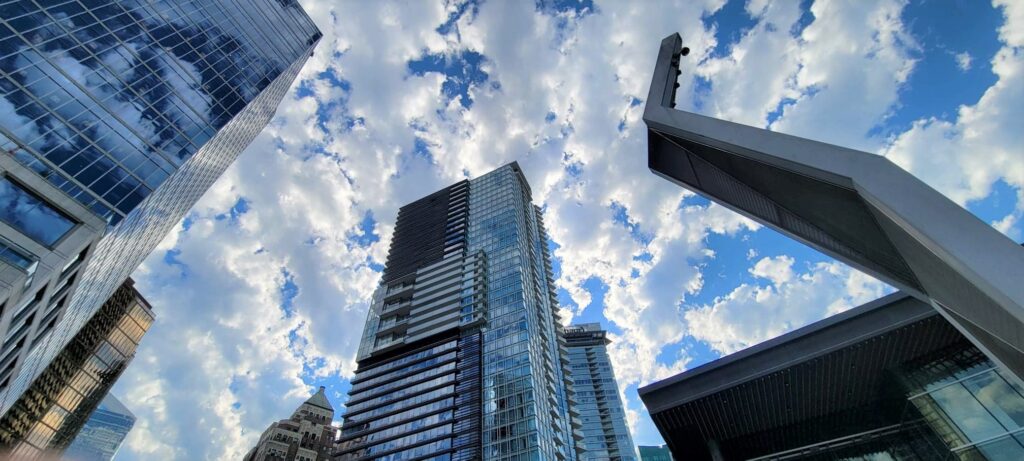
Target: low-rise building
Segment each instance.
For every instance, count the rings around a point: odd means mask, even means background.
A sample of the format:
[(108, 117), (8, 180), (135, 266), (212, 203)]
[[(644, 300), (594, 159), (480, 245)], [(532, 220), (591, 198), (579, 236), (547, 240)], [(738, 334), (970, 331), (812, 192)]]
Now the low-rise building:
[(330, 457), (337, 429), (331, 425), (334, 413), (333, 408), (325, 394), (325, 387), (320, 386), (318, 391), (297, 408), (290, 418), (281, 420), (271, 424), (262, 434), (257, 445), (245, 456), (244, 461), (328, 461)]

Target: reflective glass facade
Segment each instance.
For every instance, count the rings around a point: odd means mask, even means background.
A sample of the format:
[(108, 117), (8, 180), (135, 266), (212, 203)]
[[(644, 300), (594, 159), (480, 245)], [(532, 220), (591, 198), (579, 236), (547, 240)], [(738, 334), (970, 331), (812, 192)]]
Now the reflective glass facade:
[(639, 453), (641, 461), (673, 461), (670, 451), (667, 446), (663, 445), (661, 446), (638, 446)]
[(109, 461), (113, 459), (124, 440), (132, 428), (136, 420), (135, 416), (118, 400), (111, 393), (107, 395), (86, 422), (64, 454), (64, 459), (71, 461)]
[(1013, 382), (974, 346), (964, 341), (954, 346), (909, 362), (892, 372), (891, 385), (896, 386), (907, 396), (899, 424), (882, 426), (863, 433), (850, 434), (808, 447), (776, 453), (757, 459), (846, 460), (898, 460), (1007, 461), (1024, 459), (1024, 388)]
[(0, 178), (0, 220), (13, 227), (23, 234), (47, 246), (51, 246), (64, 236), (74, 225), (72, 220), (40, 198), (9, 178)]
[(950, 459), (969, 460), (1024, 460), (1024, 389), (999, 369), (976, 348), (970, 347), (910, 366), (902, 375), (909, 394), (908, 399), (937, 438), (941, 439), (950, 450)]
[[(472, 349), (479, 355), (479, 334), (462, 339), (456, 334), (437, 342), (418, 348), (375, 366), (362, 366), (353, 381), (346, 407), (337, 459), (379, 459), (398, 460), (411, 459), (437, 451), (452, 451), (457, 400), (460, 400), (459, 383), (459, 371), (471, 367), (479, 369), (479, 360), (460, 360), (460, 352)], [(434, 459), (450, 460), (453, 453), (443, 453)], [(478, 382), (477, 386), (470, 393), (479, 392)]]
[(42, 197), (51, 201), (72, 200), (107, 222), (106, 235), (91, 249), (89, 262), (79, 275), (77, 290), (65, 306), (67, 313), (49, 336), (27, 356), (16, 377), (0, 389), (0, 413), (5, 412), (49, 362), (266, 125), (322, 34), (295, 0), (208, 0), (77, 0), (50, 2), (0, 0), (0, 155), (10, 157), (58, 190), (60, 197)]
[(306, 56), (318, 33), (309, 19), (293, 2), (259, 1), (247, 6), (231, 1), (138, 1), (82, 0), (57, 2), (3, 1), (0, 32), (0, 63), (2, 67), (0, 111), (5, 119), (0, 126), (0, 146), (114, 224), (126, 216), (299, 58)]
[(470, 206), (469, 250), (484, 250), (488, 256), (488, 322), (484, 337), (484, 438), (484, 459), (538, 460), (575, 458), (575, 443), (570, 425), (567, 378), (563, 365), (567, 360), (559, 342), (562, 332), (558, 319), (546, 236), (539, 209), (532, 205), (529, 186), (518, 167), (507, 166), (471, 181)]
[(539, 209), (531, 204), (529, 187), (515, 162), (471, 181), (464, 181), (401, 208), (381, 286), (374, 295), (358, 355), (359, 365), (344, 416), (338, 460), (401, 460), (430, 455), (439, 460), (576, 460), (576, 443), (582, 439), (574, 411), (563, 332), (558, 319), (547, 244)]
[(45, 455), (59, 454), (69, 446), (132, 359), (139, 342), (154, 320), (150, 306), (133, 287), (130, 281), (121, 286), (46, 368), (0, 420), (0, 453), (7, 453), (14, 459), (36, 459)]
[(572, 325), (566, 329), (566, 337), (569, 354), (570, 369), (582, 424), (584, 454), (579, 458), (584, 461), (637, 461), (638, 457), (629, 431), (622, 402), (607, 350), (608, 339), (599, 324)]

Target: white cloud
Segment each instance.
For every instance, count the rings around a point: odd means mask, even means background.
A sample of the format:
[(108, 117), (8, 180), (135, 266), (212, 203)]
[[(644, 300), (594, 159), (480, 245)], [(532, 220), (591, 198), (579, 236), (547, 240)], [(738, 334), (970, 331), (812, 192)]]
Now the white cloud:
[[(914, 66), (906, 51), (916, 46), (901, 28), (901, 2), (813, 4), (814, 22), (797, 38), (787, 34), (800, 14), (792, 4), (748, 4), (759, 23), (735, 47), (730, 57), (707, 59), (716, 39), (699, 20), (725, 3), (709, 1), (651, 3), (611, 2), (597, 5), (599, 13), (560, 21), (537, 11), (531, 2), (483, 2), (477, 15), (465, 14), (457, 23), (458, 34), (440, 35), (436, 30), (452, 11), (452, 4), (304, 2), (326, 36), (301, 75), (314, 95), (285, 101), (272, 124), (194, 209), (188, 229), (178, 228), (137, 274), (140, 285), (156, 306), (159, 319), (118, 389), (141, 419), (124, 457), (193, 459), (239, 457), (271, 421), (288, 416), (314, 380), (349, 375), (368, 299), (378, 277), (368, 263), (383, 263), (398, 206), (465, 177), (474, 177), (508, 161), (519, 160), (533, 188), (534, 201), (545, 206), (545, 219), (563, 272), (556, 284), (570, 294), (577, 315), (594, 301), (582, 284), (594, 278), (608, 287), (602, 313), (615, 333), (610, 351), (621, 391), (682, 371), (693, 358), (688, 352), (662, 353), (689, 335), (727, 353), (875, 297), (885, 290), (879, 282), (833, 262), (809, 266), (787, 256), (758, 259), (749, 272), (770, 285), (742, 284), (720, 299), (693, 308), (693, 299), (704, 285), (701, 266), (717, 255), (707, 244), (710, 235), (747, 236), (759, 226), (722, 207), (688, 205), (690, 193), (651, 174), (646, 165), (646, 131), (640, 119), (649, 79), (659, 40), (678, 30), (694, 51), (679, 81), (688, 92), (698, 74), (713, 81), (706, 111), (763, 127), (782, 100), (795, 99), (771, 128), (872, 150), (884, 143), (867, 135), (898, 103), (898, 89)], [(407, 62), (427, 54), (454, 56), (468, 50), (482, 53), (489, 82), (469, 90), (472, 110), (442, 96), (443, 74), (411, 75)], [(375, 218), (378, 241), (363, 247), (352, 240), (368, 211)], [(627, 392), (631, 426), (654, 438), (636, 398)], [(299, 290), (287, 316), (281, 308), (285, 269)], [(1005, 103), (988, 124), (1009, 124), (1015, 107)], [(244, 197), (250, 209), (236, 219), (219, 219)], [(333, 86), (317, 75), (328, 70), (347, 82), (349, 89)], [(430, 145), (430, 158), (410, 154), (418, 137)], [(183, 266), (163, 262), (168, 249)], [(957, 152), (936, 149), (936, 154), (955, 159)], [(316, 112), (330, 113), (321, 128)]]
[[(783, 256), (776, 258), (763, 258), (751, 269), (751, 273), (769, 279), (772, 283), (768, 285), (742, 284), (731, 292), (709, 304), (695, 307), (686, 311), (685, 315), (688, 331), (694, 338), (704, 341), (721, 354), (729, 354), (772, 338), (820, 319), (879, 297), (887, 291), (887, 286), (848, 267), (834, 262), (815, 264), (795, 277), (791, 270), (794, 258)], [(780, 267), (785, 276), (777, 274)]]
[(1018, 198), (1014, 218), (1005, 218), (1002, 222), (1001, 232), (1013, 235), (1014, 231), (1009, 226), (1013, 226), (1024, 209), (1024, 155), (1020, 148), (1024, 141), (1018, 122), (1024, 117), (1024, 54), (1021, 49), (1024, 44), (1024, 7), (1018, 2), (996, 2), (1001, 7), (1007, 22), (998, 30), (1003, 46), (992, 59), (992, 70), (998, 78), (997, 82), (986, 90), (976, 104), (960, 106), (955, 122), (931, 118), (916, 121), (910, 129), (898, 135), (880, 152), (962, 206), (988, 196), (994, 183), (1000, 179), (1017, 190)]
[(778, 286), (788, 282), (793, 278), (794, 274), (792, 267), (795, 261), (792, 257), (786, 255), (777, 257), (765, 257), (758, 261), (749, 271), (754, 277), (764, 278), (770, 280), (774, 285)]
[(839, 2), (816, 2), (810, 7), (815, 20), (803, 30), (800, 39), (801, 45), (797, 51), (800, 66), (795, 83), (801, 94), (793, 104), (785, 106), (782, 117), (770, 125), (773, 130), (824, 141), (847, 147), (874, 151), (882, 141), (868, 137), (873, 127), (883, 122), (898, 100), (898, 90), (907, 79), (915, 63), (908, 53), (917, 47), (915, 40), (905, 30), (900, 18), (905, 2), (900, 0), (887, 0), (878, 2), (845, 1)]
[(755, 5), (756, 2), (748, 2), (747, 11), (758, 20), (757, 25), (732, 47), (729, 54), (720, 58), (709, 59), (699, 67), (698, 74), (713, 81), (713, 90), (702, 102), (711, 105), (703, 110), (717, 117), (758, 127), (767, 125), (768, 114), (774, 111), (784, 98), (796, 98), (800, 96), (795, 77), (800, 67), (799, 41), (790, 32), (801, 14), (799, 2), (770, 2), (764, 5)]
[(966, 71), (970, 70), (972, 63), (972, 57), (969, 52), (954, 53), (954, 58), (958, 66), (962, 71)]
[(1021, 237), (1021, 232), (1018, 226), (1020, 219), (1020, 214), (1016, 212), (1005, 215), (1001, 220), (992, 222), (991, 224), (994, 228), (1016, 241), (1020, 241)]

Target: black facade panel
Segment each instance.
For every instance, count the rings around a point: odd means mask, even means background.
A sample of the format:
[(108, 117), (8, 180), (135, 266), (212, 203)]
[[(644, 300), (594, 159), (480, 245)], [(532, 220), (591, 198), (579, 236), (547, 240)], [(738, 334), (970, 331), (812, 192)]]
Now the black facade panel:
[(464, 181), (436, 192), (400, 208), (396, 222), (396, 226), (382, 278), (382, 283), (386, 284), (413, 273), (419, 268), (437, 261), (443, 258), (445, 247), (452, 242), (445, 241), (453, 235), (448, 230), (449, 212), (458, 210), (462, 215), (466, 212), (465, 207), (453, 206), (453, 201), (457, 205), (460, 198), (465, 197), (463, 191), (468, 189), (468, 181)]

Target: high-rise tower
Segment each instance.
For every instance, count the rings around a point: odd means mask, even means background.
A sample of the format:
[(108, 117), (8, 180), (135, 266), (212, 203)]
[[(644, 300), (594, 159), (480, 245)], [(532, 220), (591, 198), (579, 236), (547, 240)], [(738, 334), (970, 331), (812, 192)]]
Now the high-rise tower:
[(582, 440), (569, 379), (567, 350), (557, 308), (545, 233), (540, 210), (531, 203), (530, 189), (517, 163), (508, 164), (472, 181), (462, 181), (401, 208), (381, 283), (373, 298), (357, 358), (358, 366), (346, 408), (336, 460), (394, 459), (475, 460), (535, 459), (554, 460), (576, 459), (577, 443)]
[(637, 461), (638, 457), (629, 432), (622, 403), (607, 348), (610, 342), (605, 331), (596, 322), (566, 327), (566, 339), (569, 352), (570, 367), (582, 425), (584, 454), (580, 457), (580, 461)]
[(325, 386), (320, 386), (317, 392), (297, 408), (289, 419), (281, 420), (272, 424), (262, 434), (257, 445), (246, 454), (242, 461), (325, 461), (330, 459), (336, 433), (336, 429), (332, 424), (334, 410), (325, 394)]
[(32, 381), (264, 127), (322, 35), (295, 0), (230, 1), (140, 0), (49, 2), (16, 0), (0, 3), (0, 305), (4, 306), (0, 321), (0, 415), (6, 412)]
[(70, 461), (112, 461), (133, 426), (137, 418), (112, 394), (108, 393), (92, 413), (74, 440), (65, 452), (63, 458)]

